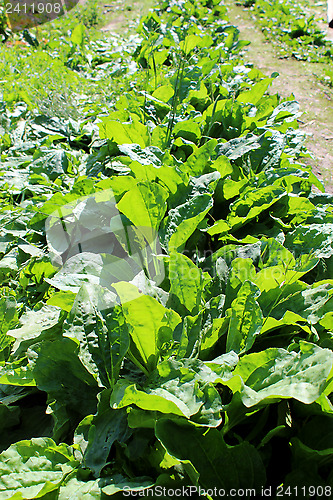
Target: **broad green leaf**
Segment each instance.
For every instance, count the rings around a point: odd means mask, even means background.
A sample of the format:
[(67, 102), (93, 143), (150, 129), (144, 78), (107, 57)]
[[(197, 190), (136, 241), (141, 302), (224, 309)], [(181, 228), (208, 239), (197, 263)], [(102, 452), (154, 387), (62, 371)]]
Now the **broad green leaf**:
[(57, 292), (53, 295), (47, 300), (47, 305), (49, 305), (59, 307), (63, 310), (69, 312), (72, 308), (76, 296), (73, 292), (69, 291), (60, 291), (58, 292)]
[(132, 162), (130, 166), (131, 170), (134, 174), (138, 181), (150, 182), (159, 180), (173, 195), (181, 185), (188, 182), (188, 174), (185, 172), (180, 170), (177, 165), (173, 165), (173, 160), (170, 165), (167, 164), (168, 160), (166, 153), (163, 157), (164, 162), (162, 165), (144, 164), (137, 161)]
[(162, 85), (155, 90), (152, 95), (156, 98), (166, 103), (168, 103), (171, 98), (173, 97), (174, 93), (174, 88), (170, 85)]
[(0, 384), (8, 385), (13, 386), (28, 386), (35, 387), (36, 385), (33, 370), (33, 361), (25, 358), (20, 358), (18, 361), (2, 363), (0, 365)]
[(273, 81), (273, 78), (266, 78), (253, 85), (252, 85), (250, 89), (242, 92), (237, 96), (237, 101), (243, 103), (250, 103), (256, 106), (263, 96), (267, 89)]
[(165, 148), (167, 140), (168, 134), (168, 129), (166, 125), (158, 125), (152, 130), (151, 137), (151, 141), (153, 145), (161, 150)]
[[(140, 266), (140, 255), (133, 254), (129, 256), (127, 252), (128, 247), (123, 251), (124, 257), (120, 257), (112, 254), (84, 252), (77, 254), (67, 260), (61, 270), (51, 278), (47, 278), (44, 280), (62, 292), (71, 292), (76, 295), (82, 286), (92, 284), (97, 286), (99, 285), (109, 289), (114, 283), (125, 279), (129, 281), (133, 280), (138, 273), (143, 270)], [(146, 235), (149, 240), (150, 245), (155, 233), (149, 228), (144, 228), (139, 233), (139, 237)], [(119, 240), (129, 234), (133, 242), (135, 232), (127, 231), (120, 229), (120, 233)], [(134, 241), (135, 249), (139, 252), (147, 243), (140, 240), (138, 242)], [(55, 308), (59, 314), (59, 309)], [(142, 264), (145, 265), (145, 260)]]
[(177, 193), (168, 200), (170, 207), (173, 208), (186, 204), (189, 200), (208, 194), (213, 196), (220, 178), (219, 172), (215, 171), (209, 173), (201, 175), (197, 177), (190, 176), (188, 180), (183, 182), (188, 185), (180, 185)]
[[(190, 91), (188, 95), (187, 100), (193, 107), (201, 112), (206, 109), (207, 105), (210, 101), (210, 97), (208, 93), (207, 89), (203, 81), (202, 81), (199, 89), (195, 89), (191, 90)], [(208, 66), (205, 67), (208, 69)], [(212, 61), (209, 62), (212, 63)]]
[(245, 137), (240, 137), (234, 138), (225, 143), (221, 143), (217, 145), (216, 149), (216, 153), (218, 156), (223, 155), (230, 159), (228, 160), (233, 160), (237, 159), (241, 157), (246, 153), (255, 149), (260, 149), (260, 143), (259, 141), (261, 136), (249, 135)]
[(84, 41), (85, 29), (85, 25), (81, 23), (80, 22), (73, 30), (71, 36), (71, 42), (77, 45), (83, 45)]
[(166, 211), (166, 202), (168, 195), (167, 191), (165, 189), (155, 182), (149, 183), (139, 183), (125, 194), (117, 205), (118, 209), (134, 224), (138, 227), (145, 227), (157, 230)]
[(329, 282), (318, 282), (309, 287), (298, 289), (294, 294), (283, 297), (276, 303), (270, 314), (273, 317), (280, 320), (287, 310), (289, 310), (305, 319), (309, 324), (317, 324), (325, 314), (332, 311), (333, 297), (333, 283)]
[(137, 121), (134, 121), (130, 123), (122, 123), (118, 121), (107, 119), (109, 118), (104, 118), (99, 125), (100, 133), (100, 137), (109, 139), (115, 142), (120, 145), (125, 144), (137, 144), (141, 147), (144, 148), (149, 145), (149, 136), (148, 131), (146, 126)]
[(123, 496), (129, 493), (136, 496), (150, 487), (154, 486), (154, 482), (150, 479), (145, 477), (131, 478), (127, 478), (121, 474), (117, 474), (103, 478), (99, 478), (95, 480), (83, 480), (82, 475), (79, 470), (78, 472), (74, 471), (65, 478), (61, 485), (59, 492), (58, 500), (76, 500), (80, 498), (87, 500), (100, 500), (110, 496), (118, 494), (122, 492)]
[(298, 220), (302, 221), (303, 218), (306, 219), (308, 214), (316, 211), (316, 207), (311, 202), (308, 198), (296, 196), (290, 193), (288, 203), (289, 207), (288, 211), (288, 215), (293, 215), (295, 216), (292, 220), (293, 225)]
[[(275, 285), (274, 283), (274, 288), (269, 288), (267, 292), (262, 290), (258, 301), (265, 317), (269, 317), (271, 315), (271, 311), (281, 302), (288, 299), (292, 299), (294, 295), (308, 288), (308, 285), (300, 281), (296, 281), (291, 284), (286, 283), (281, 285), (281, 287)], [(289, 307), (284, 307), (283, 315), (288, 308)], [(255, 278), (253, 281), (256, 282)]]
[(90, 179), (84, 179), (76, 185), (70, 193), (61, 193), (57, 192), (40, 207), (36, 210), (37, 213), (33, 216), (29, 222), (30, 227), (40, 226), (41, 222), (46, 220), (49, 215), (53, 214), (56, 210), (60, 209), (66, 205), (73, 203), (75, 203), (78, 198), (84, 196), (94, 193), (94, 186)]
[(101, 180), (96, 185), (96, 189), (107, 190), (111, 189), (111, 190), (114, 195), (116, 200), (119, 200), (123, 195), (125, 193), (135, 186), (138, 182), (131, 176), (113, 176), (113, 177)]
[(298, 102), (294, 100), (289, 100), (291, 101), (286, 101), (282, 102), (277, 106), (275, 108), (271, 115), (268, 123), (271, 124), (284, 118), (288, 118), (294, 116), (298, 113), (300, 106), (299, 102)]
[[(154, 448), (151, 452), (149, 457), (149, 461), (156, 467), (157, 466), (162, 469), (166, 470), (176, 466), (181, 466), (180, 461), (171, 456), (165, 449), (160, 442), (156, 441)], [(167, 496), (168, 500), (172, 500), (170, 496)], [(157, 480), (162, 479), (161, 477)]]
[(153, 411), (143, 410), (139, 408), (133, 407), (129, 410), (128, 417), (128, 424), (131, 429), (141, 429), (145, 428), (154, 429), (157, 420), (161, 418), (173, 418), (175, 414), (166, 414), (159, 411)]
[(237, 180), (233, 180), (233, 178), (226, 178), (224, 181), (222, 186), (223, 190), (223, 197), (227, 200), (235, 198), (235, 197), (240, 195), (240, 194), (248, 184), (248, 179), (242, 174), (238, 176)]
[(289, 285), (301, 278), (304, 273), (299, 274), (293, 269), (287, 269), (288, 262), (285, 266), (284, 264), (268, 267), (266, 267), (258, 272), (253, 281), (260, 289), (263, 292), (267, 292), (272, 291), (275, 287), (279, 291), (282, 286), (286, 283)]
[(17, 323), (18, 319), (17, 310), (17, 306), (15, 298), (11, 296), (4, 296), (0, 298), (0, 329), (1, 335), (5, 335), (9, 329)]
[[(133, 404), (144, 410), (151, 411), (158, 411), (162, 413), (172, 414), (189, 417), (191, 413), (187, 407), (186, 402), (172, 394), (162, 388), (158, 388), (156, 392), (153, 390), (145, 390), (147, 391), (138, 390), (135, 384), (131, 384), (121, 380), (116, 386), (111, 398), (110, 403), (112, 407), (120, 409)], [(199, 406), (194, 409), (197, 410), (201, 407)]]
[[(158, 360), (159, 352), (159, 330), (163, 325), (163, 319), (168, 310), (151, 296), (143, 295), (128, 301), (128, 296), (126, 291), (128, 287), (124, 286), (120, 283), (113, 286), (119, 294), (122, 302), (122, 308), (131, 337), (140, 355), (145, 366), (149, 371), (155, 368)], [(124, 304), (124, 297), (126, 301)]]
[(255, 340), (255, 338), (260, 332), (263, 322), (263, 316), (259, 305), (256, 299), (260, 294), (259, 288), (254, 284), (249, 281), (245, 281), (239, 291), (236, 298), (231, 305), (231, 313), (226, 348), (227, 352), (232, 350), (238, 353), (248, 351), (252, 346)]
[(12, 249), (14, 250), (9, 251), (4, 257), (0, 259), (0, 278), (4, 281), (6, 276), (14, 276), (16, 275), (18, 271), (17, 256), (17, 249)]
[(233, 166), (230, 161), (226, 156), (221, 155), (214, 161), (210, 167), (211, 168), (216, 170), (220, 173), (221, 177), (221, 179), (223, 179), (229, 175), (233, 174), (234, 170)]
[[(154, 146), (150, 147), (149, 146), (144, 148), (139, 145), (140, 144), (132, 143), (130, 144), (126, 144), (118, 145), (117, 147), (119, 151), (128, 157), (133, 161), (137, 161), (139, 163), (143, 165), (148, 165), (152, 164), (157, 166), (161, 165), (161, 149), (164, 149), (161, 144), (158, 145), (159, 147)], [(126, 166), (126, 159), (123, 160)]]
[(186, 121), (181, 121), (176, 124), (173, 129), (174, 138), (175, 137), (181, 137), (186, 140), (196, 143), (200, 137), (201, 133), (199, 125), (195, 121), (191, 120), (184, 120)]
[(112, 477), (107, 479), (105, 487), (102, 483), (102, 492), (108, 496), (110, 496), (119, 492), (123, 492), (123, 496), (125, 496), (124, 493), (132, 492), (132, 495), (139, 496), (143, 492), (149, 488), (153, 487), (155, 483), (153, 480), (148, 477), (143, 476), (141, 477), (133, 477), (129, 478), (125, 477), (120, 474), (116, 474)]
[(93, 480), (83, 481), (78, 473), (74, 473), (66, 476), (64, 480), (61, 484), (57, 499), (58, 500), (76, 500), (79, 498), (83, 498), (86, 500), (100, 500), (102, 494), (100, 486), (99, 487), (100, 480)]
[(208, 327), (203, 331), (201, 340), (200, 351), (200, 359), (208, 359), (205, 357), (218, 341), (223, 334), (227, 332), (227, 329), (229, 322), (230, 317), (226, 316), (223, 318), (214, 318), (210, 327)]
[(288, 325), (293, 325), (297, 326), (303, 330), (308, 334), (311, 335), (311, 329), (306, 323), (303, 317), (297, 314), (287, 310), (281, 319), (277, 319), (270, 317), (265, 318), (261, 330), (261, 335), (262, 335), (271, 331), (280, 329), (282, 327)]
[(115, 304), (114, 295), (97, 285), (83, 285), (80, 290), (64, 325), (64, 335), (78, 340), (80, 344), (80, 358), (87, 369), (100, 378), (100, 383), (106, 387), (111, 387), (116, 383), (123, 359), (130, 345), (129, 333), (120, 306)]
[(170, 254), (169, 269), (170, 291), (170, 297), (168, 303), (169, 306), (181, 314), (186, 312), (192, 315), (198, 314), (201, 302), (201, 296), (203, 289), (203, 279), (202, 272), (187, 256), (174, 252)]
[(185, 165), (189, 170), (191, 175), (195, 176), (204, 174), (215, 148), (216, 148), (217, 143), (216, 139), (211, 139), (205, 144), (193, 152), (186, 161)]
[(53, 342), (44, 341), (40, 346), (36, 348), (38, 356), (33, 371), (37, 386), (40, 390), (45, 391), (48, 395), (48, 400), (55, 419), (54, 436), (56, 440), (67, 438), (69, 434), (82, 418), (89, 414), (95, 413), (97, 402), (96, 398), (97, 394), (100, 390), (95, 379), (84, 366), (81, 362), (78, 356), (78, 347), (75, 341), (68, 338), (64, 338)]
[(11, 328), (15, 326), (18, 321), (17, 308), (16, 301), (14, 297), (8, 296), (6, 297), (1, 297), (0, 300), (0, 352), (4, 350), (7, 347), (13, 342), (13, 338), (5, 334)]
[(63, 443), (57, 446), (51, 438), (33, 438), (30, 440), (21, 441), (12, 445), (0, 455), (0, 467), (1, 471), (0, 484), (0, 490), (1, 498), (6, 499), (29, 499), (42, 498), (46, 495), (57, 491), (62, 481), (65, 477), (77, 464), (74, 459), (73, 454), (73, 450), (67, 445)]
[[(235, 299), (240, 289), (245, 281), (254, 281), (256, 274), (252, 259), (246, 258), (237, 257), (232, 260), (230, 267), (225, 270), (226, 274), (227, 281), (225, 289), (226, 299), (226, 303), (225, 307), (228, 308), (233, 300)], [(218, 273), (221, 272), (222, 264), (222, 259), (220, 258), (219, 262), (219, 266)], [(227, 265), (225, 261), (223, 262)]]
[(220, 175), (217, 171), (212, 173), (203, 175), (197, 178), (190, 178), (189, 186), (171, 201), (174, 207), (169, 210), (168, 215), (163, 221), (160, 232), (161, 243), (165, 249), (170, 252), (174, 250), (179, 251), (198, 226), (213, 205), (212, 194), (213, 196)]
[(287, 398), (293, 398), (306, 404), (310, 404), (317, 400), (325, 389), (327, 384), (327, 379), (332, 368), (333, 360), (333, 354), (331, 350), (321, 348), (312, 343), (300, 342), (300, 352), (289, 352), (283, 349), (271, 348), (261, 352), (245, 355), (240, 360), (233, 373), (241, 378), (245, 384), (241, 392), (242, 403), (247, 407), (251, 407), (260, 403), (265, 404)]
[[(223, 354), (213, 359), (214, 360), (206, 361), (204, 364), (213, 372), (215, 377), (218, 376), (219, 380), (224, 382), (230, 380), (234, 374), (232, 373), (239, 360), (239, 356), (233, 351), (228, 352), (230, 353)], [(216, 383), (216, 379), (212, 378), (211, 379), (211, 373), (208, 378)]]
[(198, 35), (190, 34), (185, 37), (185, 39), (180, 42), (180, 47), (183, 52), (187, 55), (194, 49), (198, 47), (209, 47), (213, 42), (212, 38), (208, 36), (202, 37)]
[[(33, 130), (35, 135), (39, 137), (44, 137), (49, 135), (55, 137), (59, 139), (63, 137), (67, 137), (70, 133), (68, 125), (68, 121), (61, 120), (60, 118), (45, 116), (47, 115), (37, 115), (30, 124)], [(83, 28), (82, 24), (76, 28), (79, 33)]]
[[(170, 111), (172, 107), (168, 104), (152, 95), (145, 93), (145, 113), (155, 122), (161, 122), (166, 116)], [(160, 145), (153, 140), (153, 134), (150, 138), (151, 140), (151, 144), (158, 147)], [(160, 132), (164, 128), (160, 127)], [(167, 128), (165, 126), (165, 131)]]
[(228, 233), (231, 229), (231, 226), (224, 220), (219, 220), (210, 227), (209, 228), (207, 231), (208, 234), (212, 236), (216, 235), (217, 234), (223, 235)]
[(323, 326), (325, 328), (330, 331), (333, 331), (333, 312), (327, 312), (322, 318), (319, 322), (319, 324)]
[(86, 417), (79, 425), (76, 430), (76, 442), (80, 440), (81, 436), (85, 441), (85, 446), (83, 458), (84, 465), (90, 469), (96, 478), (100, 477), (101, 470), (109, 463), (108, 459), (112, 446), (116, 441), (121, 443), (127, 440), (130, 436), (131, 432), (128, 427), (127, 420), (127, 413), (123, 410), (118, 410), (110, 408), (109, 403), (109, 397), (110, 393), (107, 389), (100, 394), (100, 401), (98, 407), (97, 415)]
[[(273, 184), (274, 177), (276, 186), (282, 186), (291, 191), (293, 190), (292, 185), (292, 179), (287, 178), (288, 174), (285, 169), (279, 168), (282, 162), (281, 157), (283, 153), (288, 147), (288, 141), (285, 133), (276, 130), (268, 129), (260, 138), (260, 148), (250, 151), (247, 157), (247, 163), (254, 172), (261, 172), (261, 178), (266, 178), (268, 182), (262, 182), (261, 187), (263, 187), (268, 184)], [(247, 127), (252, 128), (254, 119), (256, 124), (259, 117), (255, 116), (255, 118), (247, 117)], [(299, 185), (300, 179), (294, 179)]]
[[(215, 429), (205, 430), (180, 421), (163, 419), (156, 422), (156, 435), (170, 455), (182, 461), (190, 461), (200, 475), (199, 483), (203, 488), (221, 489), (229, 490), (233, 488), (239, 488), (259, 487), (265, 483), (265, 470), (260, 456), (255, 447), (245, 441), (235, 446), (228, 446), (224, 441), (221, 433)], [(213, 498), (217, 500), (221, 496), (213, 494)]]
[(281, 264), (289, 268), (293, 268), (295, 265), (295, 259), (292, 253), (281, 244), (280, 242), (273, 238), (268, 238), (266, 241), (263, 237), (261, 245), (261, 253), (259, 266), (260, 268), (281, 265)]
[(169, 252), (181, 250), (183, 246), (196, 229), (199, 224), (204, 218), (213, 205), (213, 201), (211, 195), (200, 195), (200, 196), (193, 198), (183, 205), (169, 211), (168, 216), (164, 219), (162, 229), (163, 232), (162, 241)]
[(178, 95), (179, 103), (183, 101), (188, 97), (190, 90), (200, 90), (201, 83), (202, 77), (202, 71), (200, 67), (192, 65), (188, 65), (182, 75), (181, 79), (178, 78), (177, 73), (174, 73), (170, 80), (171, 83), (176, 89), (178, 85)]
[[(299, 257), (296, 262), (291, 253), (283, 247), (279, 252), (278, 241), (275, 247), (276, 252), (273, 252), (274, 257), (269, 257), (267, 264), (259, 264), (259, 266), (264, 268), (258, 272), (253, 280), (264, 294), (272, 296), (275, 294), (275, 299), (282, 299), (283, 292), (285, 288), (290, 287), (293, 283), (297, 283), (300, 279), (318, 265), (318, 259), (312, 255), (304, 254)], [(269, 266), (269, 263), (274, 264), (274, 262), (278, 262), (280, 264)], [(274, 306), (277, 304), (274, 301)], [(273, 291), (277, 288), (276, 292)]]
[[(64, 292), (71, 292), (73, 295), (78, 293), (82, 285), (91, 283), (94, 284), (100, 284), (102, 275), (104, 274), (104, 281), (105, 279), (105, 273), (103, 273), (106, 266), (108, 257), (101, 254), (86, 253), (79, 253), (68, 259), (58, 273), (57, 273), (51, 278), (47, 278), (46, 281), (55, 288)], [(57, 310), (59, 313), (59, 309), (53, 308)]]
[(61, 329), (61, 324), (60, 317), (61, 311), (56, 307), (44, 305), (38, 310), (29, 310), (20, 317), (20, 327), (8, 331), (8, 334), (16, 340), (13, 348), (18, 348), (17, 354), (40, 340), (40, 336), (46, 337), (57, 332)]
[(43, 173), (47, 174), (50, 180), (54, 180), (61, 175), (67, 172), (68, 166), (68, 159), (64, 151), (60, 149), (56, 150), (51, 150), (48, 152), (43, 154), (35, 159), (33, 163), (30, 166), (30, 170), (34, 173), (38, 174)]
[(178, 325), (177, 329), (175, 330), (174, 339), (179, 345), (177, 353), (177, 359), (190, 358), (196, 357), (199, 351), (201, 346), (202, 330), (202, 321), (203, 311), (199, 311), (201, 312), (195, 316), (186, 316), (183, 321), (182, 324)]
[(333, 224), (329, 223), (325, 223), (323, 224), (311, 224), (308, 226), (299, 225), (295, 230), (287, 234), (286, 239), (285, 246), (298, 254), (296, 255), (313, 253), (314, 256), (320, 258), (327, 258), (333, 256)]
[(222, 406), (220, 397), (212, 384), (221, 378), (199, 360), (168, 360), (159, 364), (156, 371), (152, 373), (145, 385), (139, 390), (135, 384), (120, 380), (111, 396), (111, 406), (119, 408), (134, 404), (144, 410), (176, 415), (194, 419), (199, 424), (217, 427), (221, 422), (221, 414)]
[(252, 220), (264, 211), (271, 207), (286, 195), (285, 189), (273, 186), (268, 186), (266, 187), (255, 190), (249, 190), (230, 206), (230, 212), (227, 218), (227, 222), (232, 226), (234, 230), (242, 226), (246, 223)]

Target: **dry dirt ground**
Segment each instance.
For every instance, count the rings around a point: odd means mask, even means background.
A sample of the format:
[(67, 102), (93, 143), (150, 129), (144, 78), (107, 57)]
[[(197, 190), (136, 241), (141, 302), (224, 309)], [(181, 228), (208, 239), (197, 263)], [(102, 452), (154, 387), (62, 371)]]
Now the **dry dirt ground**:
[[(241, 38), (252, 42), (247, 49), (244, 56), (245, 60), (252, 63), (267, 75), (278, 72), (280, 76), (275, 79), (270, 89), (271, 93), (278, 93), (283, 97), (287, 97), (294, 93), (295, 98), (300, 104), (300, 110), (304, 113), (300, 118), (300, 126), (308, 135), (306, 145), (315, 158), (309, 161), (315, 173), (325, 185), (326, 191), (333, 192), (333, 93), (331, 89), (321, 83), (315, 75), (322, 71), (321, 65), (299, 61), (292, 59), (279, 59), (277, 49), (265, 39), (259, 27), (255, 24), (250, 11), (236, 5), (234, 0), (225, 0), (229, 13), (230, 21), (239, 28)], [(332, 36), (331, 29), (327, 36)]]
[(126, 19), (124, 15), (125, 14), (120, 14), (110, 21), (104, 26), (101, 29), (102, 32), (104, 32), (119, 33), (126, 24)]
[(153, 0), (135, 0), (137, 1), (129, 0), (115, 0), (106, 2), (105, 1), (103, 13), (106, 17), (107, 21), (103, 27), (101, 27), (101, 31), (108, 32), (120, 33), (127, 29), (132, 21), (139, 16), (144, 15), (147, 13), (153, 2)]

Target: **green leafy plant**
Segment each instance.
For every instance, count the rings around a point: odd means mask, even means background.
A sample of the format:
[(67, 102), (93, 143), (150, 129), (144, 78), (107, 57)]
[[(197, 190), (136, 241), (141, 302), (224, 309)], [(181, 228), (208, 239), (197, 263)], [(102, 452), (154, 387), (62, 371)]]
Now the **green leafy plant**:
[(250, 2), (246, 1), (240, 3), (246, 7), (251, 7), (262, 30), (266, 37), (278, 44), (281, 50), (281, 55), (286, 57), (291, 56), (300, 60), (305, 60), (313, 62), (331, 62), (333, 57), (332, 48), (330, 41), (326, 39), (326, 33), (321, 30), (315, 18), (315, 15), (310, 13), (306, 8), (305, 2), (296, 2), (288, 0), (276, 0), (272, 1), (262, 0), (255, 0)]

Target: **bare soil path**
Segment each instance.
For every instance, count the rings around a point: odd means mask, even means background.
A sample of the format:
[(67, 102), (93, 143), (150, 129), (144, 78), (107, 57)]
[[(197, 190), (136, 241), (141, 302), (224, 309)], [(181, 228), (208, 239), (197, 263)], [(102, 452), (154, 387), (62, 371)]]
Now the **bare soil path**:
[(152, 6), (153, 0), (107, 0), (101, 4), (103, 9), (103, 16), (105, 21), (101, 29), (102, 32), (120, 33), (128, 30), (130, 23), (134, 21), (138, 17), (146, 14), (151, 6)]
[(250, 11), (242, 7), (235, 5), (235, 0), (224, 0), (229, 12), (229, 20), (238, 27), (242, 39), (251, 41), (251, 45), (247, 49), (244, 56), (245, 61), (252, 63), (264, 73), (269, 75), (277, 71), (280, 76), (276, 78), (270, 89), (270, 93), (277, 93), (283, 97), (289, 97), (292, 93), (300, 104), (300, 110), (304, 113), (300, 118), (300, 127), (309, 135), (306, 142), (308, 149), (314, 154), (314, 159), (309, 161), (315, 173), (324, 184), (327, 191), (333, 193), (333, 90), (321, 83), (315, 75), (323, 72), (323, 65), (299, 61), (292, 59), (279, 59), (277, 49), (266, 40), (259, 27), (255, 24)]

